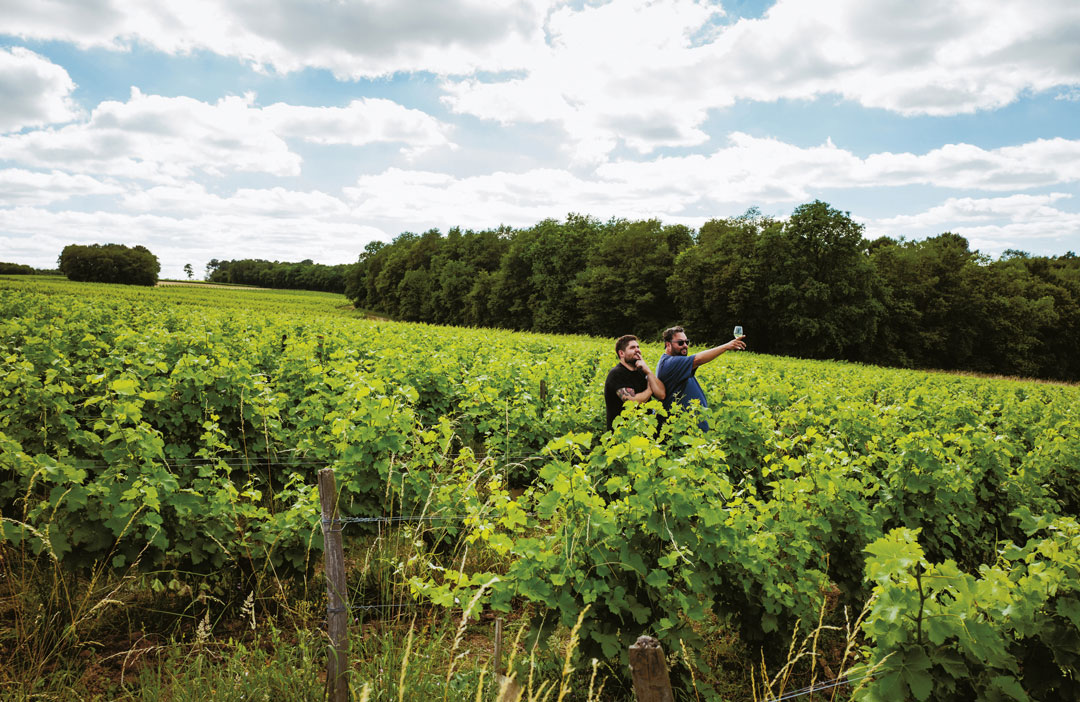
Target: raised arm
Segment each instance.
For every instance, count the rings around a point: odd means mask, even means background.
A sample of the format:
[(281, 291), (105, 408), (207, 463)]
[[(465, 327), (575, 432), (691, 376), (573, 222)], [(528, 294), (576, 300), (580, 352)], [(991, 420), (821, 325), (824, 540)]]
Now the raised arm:
[(732, 340), (724, 344), (694, 354), (693, 359), (693, 365), (695, 369), (700, 366), (713, 360), (725, 352), (732, 350), (744, 350), (746, 346), (741, 337)]

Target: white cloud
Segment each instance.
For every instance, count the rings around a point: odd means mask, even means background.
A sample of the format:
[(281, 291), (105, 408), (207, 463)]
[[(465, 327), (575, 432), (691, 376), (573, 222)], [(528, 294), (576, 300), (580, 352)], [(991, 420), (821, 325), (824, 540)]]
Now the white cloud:
[(34, 168), (60, 168), (71, 171), (161, 181), (190, 177), (197, 172), (218, 176), (228, 172), (263, 172), (281, 176), (299, 174), (301, 158), (290, 151), (286, 143), (269, 128), (259, 109), (252, 107), (253, 96), (223, 98), (212, 104), (185, 97), (166, 97), (144, 94), (133, 87), (128, 102), (107, 101), (100, 103), (92, 112), (89, 121), (54, 129), (45, 129), (0, 138), (0, 157)]
[(923, 154), (882, 152), (862, 158), (829, 142), (817, 147), (803, 148), (774, 139), (757, 138), (741, 133), (732, 133), (728, 145), (710, 154), (663, 158), (645, 162), (617, 161), (599, 167), (596, 172), (603, 179), (640, 188), (649, 183), (662, 183), (686, 193), (687, 198), (696, 192), (704, 202), (788, 202), (805, 200), (831, 188), (860, 188), (926, 185), (945, 188), (1001, 191), (1080, 182), (1080, 140), (1052, 139), (989, 150), (966, 144), (947, 145)]
[(262, 109), (276, 134), (319, 144), (343, 144), (361, 146), (377, 142), (400, 142), (405, 144), (402, 150), (411, 156), (435, 147), (454, 147), (448, 136), (449, 127), (422, 111), (408, 108), (387, 99), (365, 98), (352, 101), (345, 107), (319, 107), (299, 106), (277, 103)]
[(314, 0), (164, 0), (144, 3), (119, 0), (38, 0), (0, 5), (0, 24), (6, 33), (25, 38), (68, 41), (83, 47), (125, 48), (137, 42), (174, 55), (203, 49), (285, 72), (311, 67), (331, 69), (337, 76), (353, 78), (389, 75), (401, 71), (432, 71), (442, 73), (466, 73), (476, 70), (507, 70), (526, 66), (532, 53), (543, 43), (544, 2), (527, 0), (351, 0), (345, 3)]
[(128, 102), (105, 101), (92, 110), (89, 120), (55, 129), (43, 129), (0, 137), (0, 157), (33, 168), (55, 168), (70, 171), (171, 183), (198, 175), (221, 176), (230, 173), (265, 173), (280, 177), (300, 174), (301, 157), (290, 149), (284, 138), (294, 138), (314, 143), (361, 145), (384, 141), (401, 143), (408, 156), (441, 146), (454, 148), (447, 135), (450, 128), (421, 111), (408, 109), (385, 99), (355, 100), (346, 107), (308, 107), (277, 103), (263, 109), (254, 104), (254, 95), (224, 97), (212, 104), (191, 98), (147, 95), (133, 87)]
[(481, 176), (457, 177), (448, 174), (392, 168), (380, 174), (361, 177), (354, 186), (344, 188), (344, 194), (354, 205), (354, 215), (360, 219), (400, 223), (400, 229), (422, 230), (432, 227), (444, 228), (457, 225), (473, 228), (493, 227), (498, 225), (529, 226), (544, 218), (562, 216), (570, 212), (586, 213), (604, 218), (614, 216), (632, 218), (651, 217), (663, 212), (679, 212), (687, 202), (687, 194), (649, 184), (615, 183), (602, 179), (584, 179), (564, 170), (537, 169), (519, 173), (498, 172)]
[(316, 220), (327, 222), (341, 221), (349, 215), (350, 209), (343, 201), (330, 195), (316, 191), (308, 192), (294, 191), (279, 187), (264, 189), (242, 188), (227, 197), (209, 192), (200, 184), (188, 183), (180, 186), (161, 186), (129, 192), (121, 201), (122, 207), (129, 212), (163, 214), (176, 217), (196, 217), (205, 215), (239, 217), (263, 217)]
[(567, 148), (581, 158), (598, 160), (620, 141), (644, 154), (660, 146), (690, 146), (706, 140), (700, 129), (709, 110), (727, 107), (740, 100), (814, 99), (829, 95), (907, 115), (953, 115), (1002, 107), (1024, 94), (1080, 84), (1080, 5), (1070, 0), (1050, 0), (1035, 10), (1010, 1), (960, 0), (944, 4), (930, 0), (874, 2), (843, 0), (821, 3), (780, 0), (760, 19), (742, 20), (722, 29), (713, 29), (718, 8), (686, 0), (634, 0), (574, 9), (561, 8), (549, 20), (550, 47), (526, 75), (503, 80), (457, 79), (445, 82), (446, 102), (455, 111), (501, 121), (551, 121), (561, 124), (573, 141)]
[(942, 204), (913, 215), (903, 215), (875, 220), (867, 224), (867, 236), (887, 235), (894, 238), (903, 235), (913, 238), (935, 235), (945, 231), (951, 231), (965, 236), (973, 248), (989, 254), (996, 255), (1009, 248), (1028, 250), (1034, 247), (1061, 252), (1065, 248), (1076, 249), (1080, 241), (1077, 236), (1080, 226), (1080, 213), (1060, 209), (1057, 204), (1072, 198), (1068, 193), (1052, 193), (1045, 195), (1015, 195), (993, 198), (949, 198)]
[(26, 127), (35, 127), (47, 124), (67, 122), (79, 116), (79, 110), (70, 96), (76, 85), (65, 70), (47, 59), (23, 47), (0, 48), (0, 104), (4, 105), (0, 113), (0, 133), (14, 132)]
[(686, 0), (659, 2), (636, 0), (575, 9), (564, 7), (554, 12), (548, 21), (549, 47), (528, 70), (527, 76), (491, 81), (474, 78), (444, 81), (445, 103), (456, 111), (503, 123), (551, 121), (562, 124), (572, 141), (567, 149), (579, 163), (596, 162), (615, 147), (619, 139), (644, 154), (659, 146), (693, 146), (707, 141), (707, 135), (698, 128), (706, 116), (707, 101), (685, 99), (681, 94), (696, 74), (694, 37), (705, 25), (723, 14), (721, 8)]
[(1054, 204), (1071, 196), (1065, 193), (1053, 193), (1045, 195), (1016, 195), (994, 198), (949, 198), (942, 204), (915, 215), (903, 215), (877, 220), (876, 225), (904, 229), (930, 229), (950, 223), (984, 223), (1004, 217), (1015, 220), (1037, 221), (1058, 218), (1061, 212)]
[(42, 205), (66, 200), (75, 197), (103, 195), (115, 195), (124, 191), (118, 185), (101, 181), (86, 175), (73, 175), (54, 170), (48, 173), (29, 171), (21, 169), (1, 169), (0, 174), (0, 205), (7, 206), (30, 205)]
[[(577, 5), (554, 0), (330, 1), (308, 0), (178, 0), (139, 4), (114, 0), (43, 0), (0, 5), (0, 24), (10, 35), (121, 49), (137, 44), (174, 54), (209, 51), (280, 71), (325, 67), (344, 79), (424, 72), (456, 77), (444, 83), (446, 103), (455, 111), (505, 123), (553, 122), (569, 134), (567, 150), (578, 163), (597, 163), (621, 143), (644, 154), (661, 147), (692, 147), (708, 141), (703, 127), (710, 112), (742, 100), (815, 99), (830, 95), (906, 115), (952, 115), (999, 108), (1028, 93), (1059, 89), (1068, 97), (1080, 82), (1080, 5), (1073, 0), (1045, 0), (1034, 9), (1012, 0), (882, 0), (778, 1), (761, 17), (722, 26), (723, 6), (706, 0), (635, 0)], [(416, 125), (423, 133), (445, 133), (442, 129)]]

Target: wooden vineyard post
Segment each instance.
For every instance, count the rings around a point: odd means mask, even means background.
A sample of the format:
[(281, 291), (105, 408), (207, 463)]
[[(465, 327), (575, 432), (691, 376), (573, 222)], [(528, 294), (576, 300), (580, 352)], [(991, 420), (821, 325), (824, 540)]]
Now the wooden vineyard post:
[(497, 618), (495, 624), (495, 643), (494, 648), (495, 674), (498, 693), (497, 702), (515, 702), (521, 698), (522, 688), (516, 681), (507, 675), (507, 670), (502, 664), (503, 650), (503, 618)]
[(319, 492), (324, 540), (325, 574), (327, 582), (328, 603), (327, 610), (327, 625), (330, 642), (327, 665), (327, 699), (331, 702), (347, 702), (349, 694), (348, 687), (348, 612), (341, 524), (338, 518), (336, 484), (333, 469), (325, 468), (319, 471)]
[(641, 636), (629, 649), (629, 661), (632, 674), (634, 691), (637, 702), (674, 702), (666, 661), (658, 639), (648, 636)]

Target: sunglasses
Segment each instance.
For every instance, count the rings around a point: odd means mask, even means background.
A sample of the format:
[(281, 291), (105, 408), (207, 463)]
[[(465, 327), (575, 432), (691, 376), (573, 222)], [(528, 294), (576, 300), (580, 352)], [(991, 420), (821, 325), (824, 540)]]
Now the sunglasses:
[(677, 346), (688, 346), (690, 340), (686, 339), (682, 339), (684, 340), (674, 340), (672, 343)]

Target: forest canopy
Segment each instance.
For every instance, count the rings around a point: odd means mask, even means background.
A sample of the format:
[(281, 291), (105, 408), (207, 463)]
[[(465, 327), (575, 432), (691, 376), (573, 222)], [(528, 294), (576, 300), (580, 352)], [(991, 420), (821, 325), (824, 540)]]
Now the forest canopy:
[(1071, 252), (1059, 257), (1038, 257), (1010, 249), (996, 261), (971, 249), (965, 238), (952, 232), (917, 241), (884, 237), (869, 241), (849, 214), (817, 201), (799, 206), (786, 221), (763, 216), (755, 209), (739, 217), (709, 220), (698, 231), (653, 220), (596, 219), (571, 213), (565, 221), (547, 219), (525, 229), (404, 233), (389, 243), (371, 242), (347, 274), (345, 292), (357, 307), (408, 321), (609, 336), (631, 333), (656, 340), (664, 327), (682, 323), (695, 345), (727, 340), (735, 323), (745, 327), (751, 347), (758, 352), (899, 366), (983, 372), (1080, 381), (1080, 260)]

